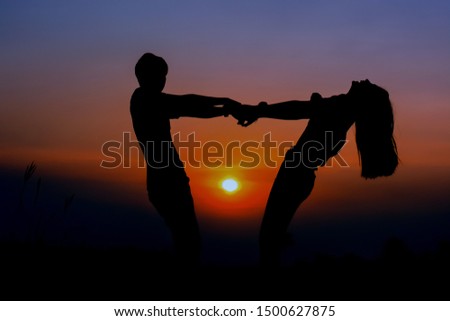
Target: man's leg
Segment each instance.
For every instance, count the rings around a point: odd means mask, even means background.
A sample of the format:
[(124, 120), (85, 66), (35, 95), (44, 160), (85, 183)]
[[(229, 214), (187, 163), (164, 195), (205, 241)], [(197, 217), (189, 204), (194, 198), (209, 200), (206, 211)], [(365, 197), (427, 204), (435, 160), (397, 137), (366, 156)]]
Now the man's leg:
[(178, 258), (185, 264), (190, 265), (198, 263), (200, 258), (201, 244), (200, 234), (190, 188), (188, 183), (184, 184), (174, 184), (171, 189), (158, 190), (157, 195), (149, 195), (150, 200), (158, 212), (160, 213), (171, 232)]

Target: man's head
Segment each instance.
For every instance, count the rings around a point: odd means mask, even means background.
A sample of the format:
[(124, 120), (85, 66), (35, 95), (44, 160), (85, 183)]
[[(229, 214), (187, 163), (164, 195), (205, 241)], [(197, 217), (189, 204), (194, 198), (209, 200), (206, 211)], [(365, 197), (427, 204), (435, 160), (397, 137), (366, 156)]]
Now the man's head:
[(155, 92), (161, 92), (165, 85), (166, 80), (166, 76), (168, 72), (168, 66), (164, 59), (151, 53), (145, 53), (138, 61), (135, 67), (135, 74), (138, 80), (140, 86), (148, 89)]

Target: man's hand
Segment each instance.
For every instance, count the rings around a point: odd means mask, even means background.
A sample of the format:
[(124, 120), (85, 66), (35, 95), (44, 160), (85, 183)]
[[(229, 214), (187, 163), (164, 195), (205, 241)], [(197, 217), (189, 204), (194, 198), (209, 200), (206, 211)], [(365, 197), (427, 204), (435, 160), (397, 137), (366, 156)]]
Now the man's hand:
[(223, 113), (224, 117), (227, 117), (234, 112), (243, 105), (240, 103), (234, 100), (227, 98), (226, 98), (222, 108), (223, 108)]
[(258, 107), (254, 106), (246, 105), (241, 105), (234, 109), (231, 113), (231, 115), (239, 122), (236, 124), (243, 126), (243, 127), (247, 127), (253, 123), (258, 119), (258, 110), (257, 112)]

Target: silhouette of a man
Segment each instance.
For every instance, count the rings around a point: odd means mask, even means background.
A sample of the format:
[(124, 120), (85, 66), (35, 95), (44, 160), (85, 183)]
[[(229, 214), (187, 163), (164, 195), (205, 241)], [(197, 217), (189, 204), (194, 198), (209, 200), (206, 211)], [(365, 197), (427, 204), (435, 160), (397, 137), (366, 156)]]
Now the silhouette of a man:
[[(183, 165), (173, 144), (170, 129), (170, 119), (186, 116), (204, 118), (210, 118), (220, 116), (228, 116), (230, 107), (238, 103), (228, 98), (215, 98), (191, 94), (185, 95), (177, 95), (167, 94), (162, 92), (165, 85), (168, 66), (164, 59), (151, 53), (145, 53), (138, 61), (135, 67), (135, 73), (140, 86), (134, 92), (131, 98), (130, 109), (135, 133), (145, 156), (147, 163), (147, 188), (149, 200), (160, 214), (171, 231), (178, 257), (185, 263), (190, 264), (198, 262), (200, 254), (201, 240), (188, 178)], [(217, 107), (226, 104), (225, 108)]]

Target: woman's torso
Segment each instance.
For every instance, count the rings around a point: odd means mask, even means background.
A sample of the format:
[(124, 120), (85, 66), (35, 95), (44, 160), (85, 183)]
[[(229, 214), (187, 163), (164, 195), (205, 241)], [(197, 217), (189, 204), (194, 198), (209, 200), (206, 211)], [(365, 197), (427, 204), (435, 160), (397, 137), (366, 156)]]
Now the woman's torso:
[(341, 95), (328, 98), (321, 99), (316, 103), (314, 103), (314, 112), (310, 119), (306, 128), (294, 147), (294, 152), (301, 153), (301, 163), (309, 168), (315, 168), (325, 165), (327, 161), (338, 153), (341, 148), (345, 145), (347, 132), (354, 122), (353, 111), (353, 107), (346, 95)]

